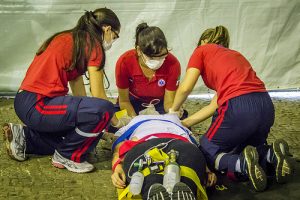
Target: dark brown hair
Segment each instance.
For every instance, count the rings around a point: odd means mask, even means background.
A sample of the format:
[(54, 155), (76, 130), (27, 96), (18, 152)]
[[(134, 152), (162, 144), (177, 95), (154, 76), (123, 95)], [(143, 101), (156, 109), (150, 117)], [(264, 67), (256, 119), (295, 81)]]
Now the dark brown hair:
[(155, 26), (148, 26), (147, 23), (142, 23), (137, 26), (136, 31), (135, 37), (136, 39), (135, 43), (135, 47), (139, 46), (142, 52), (148, 56), (150, 57), (158, 55), (162, 51), (167, 48), (167, 41), (164, 34), (160, 28)]
[(93, 11), (86, 11), (84, 15), (80, 17), (78, 21), (76, 26), (72, 29), (66, 30), (56, 33), (46, 40), (41, 46), (36, 53), (37, 56), (43, 53), (54, 38), (59, 35), (65, 33), (72, 33), (73, 39), (72, 62), (71, 66), (69, 66), (67, 70), (71, 70), (75, 68), (80, 72), (83, 73), (86, 71), (87, 66), (86, 66), (92, 50), (97, 44), (101, 46), (103, 54), (103, 58), (99, 68), (103, 69), (105, 62), (105, 52), (102, 46), (103, 39), (103, 33), (102, 26), (109, 25), (115, 31), (120, 31), (120, 22), (118, 18), (115, 13), (111, 10), (107, 8), (100, 8)]
[(200, 38), (197, 46), (199, 46), (201, 45), (201, 41), (207, 40), (207, 43), (212, 43), (221, 45), (227, 48), (229, 47), (230, 38), (229, 35), (227, 28), (221, 25), (214, 28), (210, 28), (205, 30), (202, 34)]

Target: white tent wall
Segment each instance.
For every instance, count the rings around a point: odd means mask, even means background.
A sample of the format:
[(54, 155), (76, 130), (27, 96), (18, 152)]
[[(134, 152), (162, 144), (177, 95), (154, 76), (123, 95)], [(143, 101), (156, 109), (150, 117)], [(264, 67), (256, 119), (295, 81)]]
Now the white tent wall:
[[(146, 22), (150, 25), (159, 27), (164, 31), (173, 54), (178, 57), (184, 74), (189, 58), (195, 48), (201, 34), (205, 29), (219, 25), (227, 26), (231, 36), (230, 48), (234, 49), (242, 53), (250, 62), (260, 78), (265, 82), (267, 90), (300, 88), (300, 0), (294, 0), (172, 0), (161, 1), (155, 0), (131, 0), (127, 1), (115, 0), (106, 1), (78, 0), (0, 0), (0, 94), (16, 92), (36, 51), (43, 41), (56, 32), (72, 28), (85, 10), (93, 10), (100, 7), (107, 7), (113, 10), (118, 16), (121, 22), (120, 38), (114, 44), (111, 50), (107, 52), (106, 72), (110, 81), (111, 86), (108, 91), (113, 96), (117, 92), (115, 84), (114, 71), (116, 61), (121, 54), (134, 47), (134, 36), (136, 26), (142, 22)], [(199, 93), (208, 91), (200, 80), (193, 92)]]

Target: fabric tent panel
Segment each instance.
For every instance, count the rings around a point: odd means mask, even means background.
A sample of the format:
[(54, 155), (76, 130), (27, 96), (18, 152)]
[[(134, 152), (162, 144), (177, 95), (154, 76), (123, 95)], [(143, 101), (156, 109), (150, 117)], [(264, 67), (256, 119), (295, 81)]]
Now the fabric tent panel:
[[(230, 0), (226, 1), (220, 0), (190, 0), (146, 1), (134, 0), (126, 1), (114, 0), (110, 1), (53, 0), (40, 1), (36, 0), (7, 0), (0, 3), (0, 40), (1, 44), (0, 53), (0, 92), (16, 91), (22, 80), (28, 67), (32, 60), (36, 51), (43, 41), (56, 32), (74, 27), (77, 21), (84, 11), (106, 6), (114, 10), (119, 17), (122, 25), (120, 39), (115, 42), (111, 50), (107, 52), (106, 71), (110, 80), (114, 80), (114, 70), (116, 61), (121, 54), (134, 47), (136, 26), (142, 22), (146, 22), (150, 25), (158, 26), (164, 31), (173, 54), (177, 57), (181, 64), (183, 76), (190, 56), (194, 50), (200, 36), (205, 29), (222, 24), (229, 29), (231, 40), (230, 48), (240, 51), (250, 62), (260, 78), (265, 82), (268, 89), (300, 88), (300, 52), (299, 48), (300, 40), (298, 34), (300, 30), (300, 2), (296, 0), (287, 1), (283, 0), (275, 0), (271, 2), (267, 0)], [(206, 92), (207, 90), (201, 79), (193, 93)], [(115, 82), (111, 82), (110, 94), (116, 94)]]

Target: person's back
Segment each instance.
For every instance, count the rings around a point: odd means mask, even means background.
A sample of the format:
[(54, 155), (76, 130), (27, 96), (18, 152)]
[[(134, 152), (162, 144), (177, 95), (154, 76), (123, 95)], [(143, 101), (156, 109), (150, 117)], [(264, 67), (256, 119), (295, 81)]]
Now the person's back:
[(36, 56), (31, 64), (21, 85), (20, 89), (45, 95), (50, 97), (64, 95), (68, 92), (68, 86), (67, 88), (68, 81), (73, 79), (79, 75), (76, 69), (69, 71), (66, 69), (71, 66), (72, 60), (72, 52), (73, 44), (72, 33), (64, 34), (58, 36), (53, 39), (46, 50), (41, 54)]
[(202, 78), (207, 87), (211, 89), (216, 91), (218, 96), (218, 106), (222, 105), (226, 101), (234, 97), (254, 92), (266, 92), (266, 90), (263, 82), (257, 77), (255, 72), (248, 61), (243, 55), (236, 51), (224, 47), (220, 45), (214, 44), (206, 44), (198, 47), (194, 52), (188, 64), (188, 68), (192, 68), (194, 67), (199, 69), (201, 73)]

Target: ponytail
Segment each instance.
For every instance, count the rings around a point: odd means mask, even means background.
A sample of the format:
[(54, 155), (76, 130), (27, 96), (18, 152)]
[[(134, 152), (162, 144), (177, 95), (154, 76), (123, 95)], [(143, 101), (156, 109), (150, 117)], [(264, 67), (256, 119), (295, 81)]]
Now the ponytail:
[(138, 25), (136, 29), (135, 40), (136, 38), (135, 45), (136, 46), (138, 46), (139, 34), (144, 30), (150, 27), (146, 24), (148, 23), (142, 23)]
[(229, 47), (230, 38), (229, 35), (227, 28), (221, 25), (214, 28), (210, 28), (205, 30), (202, 34), (198, 42), (198, 45), (196, 46), (200, 46), (201, 45), (201, 41), (207, 41), (207, 43), (212, 43), (221, 45), (227, 48)]

